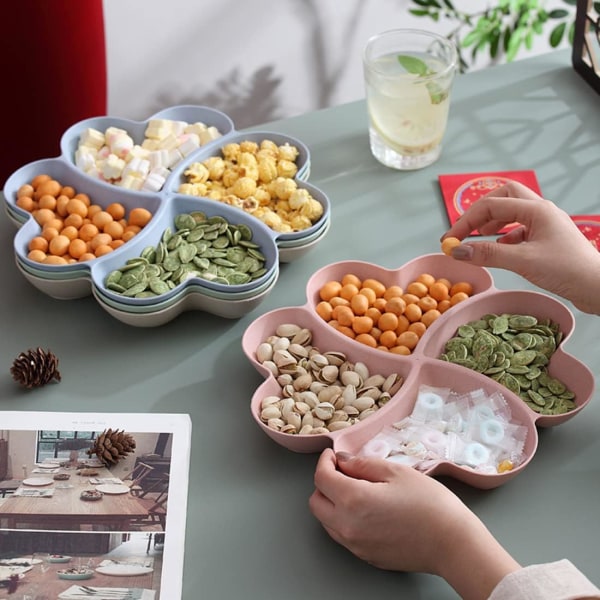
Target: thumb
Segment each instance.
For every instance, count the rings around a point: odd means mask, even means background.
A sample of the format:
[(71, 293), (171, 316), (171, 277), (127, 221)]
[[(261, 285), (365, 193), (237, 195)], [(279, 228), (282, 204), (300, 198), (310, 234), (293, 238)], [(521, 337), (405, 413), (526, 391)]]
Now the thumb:
[(513, 271), (518, 272), (523, 265), (523, 246), (519, 244), (514, 244), (505, 239), (505, 243), (501, 243), (494, 241), (471, 242), (462, 244), (453, 248), (451, 254), (454, 259), (485, 267), (496, 268), (500, 268)]
[(395, 468), (402, 465), (392, 464), (388, 461), (378, 458), (354, 456), (345, 452), (338, 452), (336, 455), (338, 469), (346, 475), (355, 479), (360, 479), (372, 482), (386, 482), (390, 480), (396, 470)]

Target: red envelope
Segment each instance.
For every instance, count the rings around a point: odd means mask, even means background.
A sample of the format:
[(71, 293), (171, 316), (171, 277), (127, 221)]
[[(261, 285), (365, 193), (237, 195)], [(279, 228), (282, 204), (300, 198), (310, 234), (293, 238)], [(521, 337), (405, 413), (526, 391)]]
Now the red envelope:
[(586, 237), (596, 249), (600, 250), (600, 215), (572, 215), (571, 218)]
[[(441, 174), (438, 178), (448, 216), (451, 226), (464, 213), (467, 208), (484, 195), (498, 188), (512, 180), (522, 183), (541, 196), (541, 192), (534, 170), (523, 170), (521, 171), (507, 171), (460, 174)], [(505, 233), (512, 229), (515, 225), (508, 225), (498, 233)], [(479, 235), (478, 232), (472, 232), (472, 235)]]

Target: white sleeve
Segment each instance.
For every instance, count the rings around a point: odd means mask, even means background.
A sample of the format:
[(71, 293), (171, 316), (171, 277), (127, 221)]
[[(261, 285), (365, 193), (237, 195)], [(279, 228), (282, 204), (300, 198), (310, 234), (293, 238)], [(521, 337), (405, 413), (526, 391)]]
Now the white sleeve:
[(533, 565), (523, 568), (504, 577), (491, 594), (488, 600), (593, 600), (600, 599), (600, 590), (593, 584), (567, 559), (542, 565)]

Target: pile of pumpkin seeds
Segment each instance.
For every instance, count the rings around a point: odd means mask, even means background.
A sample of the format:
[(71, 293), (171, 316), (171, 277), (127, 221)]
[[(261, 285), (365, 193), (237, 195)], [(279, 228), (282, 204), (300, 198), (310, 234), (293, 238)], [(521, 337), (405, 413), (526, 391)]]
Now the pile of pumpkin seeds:
[(240, 285), (258, 279), (266, 273), (266, 259), (259, 249), (259, 245), (252, 241), (253, 234), (251, 228), (244, 224), (233, 225), (221, 216), (207, 217), (201, 210), (177, 215), (174, 220), (175, 231), (170, 226), (164, 230), (158, 245), (145, 248), (140, 256), (127, 260), (124, 266), (109, 273), (105, 280), (105, 287), (125, 297), (144, 298), (158, 296), (167, 292), (190, 278), (195, 277), (226, 285)]
[(567, 389), (564, 383), (549, 375), (547, 368), (550, 358), (562, 340), (562, 335), (557, 324), (548, 319), (540, 320), (531, 315), (511, 314), (486, 314), (479, 319), (470, 322), (459, 327), (455, 336), (448, 340), (440, 357), (443, 360), (464, 366), (487, 375), (521, 397), (529, 407), (537, 413), (544, 415), (552, 415), (563, 414), (575, 409), (574, 393)]

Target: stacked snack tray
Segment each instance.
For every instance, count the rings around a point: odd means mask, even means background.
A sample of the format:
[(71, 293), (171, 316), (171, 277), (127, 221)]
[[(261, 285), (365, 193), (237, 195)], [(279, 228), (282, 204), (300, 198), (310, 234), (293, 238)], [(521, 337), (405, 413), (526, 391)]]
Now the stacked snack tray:
[[(327, 447), (356, 454), (372, 454), (373, 448), (398, 444), (396, 433), (414, 435), (400, 443), (402, 447), (424, 452), (418, 467), (429, 475), (449, 475), (481, 489), (497, 487), (522, 472), (534, 456), (538, 443), (537, 428), (556, 426), (576, 416), (590, 402), (595, 386), (593, 374), (584, 364), (564, 349), (575, 325), (573, 314), (563, 303), (545, 294), (532, 291), (497, 289), (488, 270), (460, 263), (440, 253), (418, 257), (396, 270), (360, 261), (347, 261), (328, 265), (312, 275), (306, 287), (307, 302), (300, 306), (277, 309), (258, 317), (245, 331), (242, 342), (245, 355), (265, 379), (252, 396), (249, 408), (256, 423), (273, 441), (295, 452), (317, 452)], [(349, 273), (361, 282), (373, 280), (383, 283), (386, 289), (405, 288), (425, 274), (437, 281), (470, 283), (469, 297), (461, 297), (423, 328), (410, 351), (361, 342), (316, 309), (322, 301), (322, 290), (332, 282), (340, 282)], [(475, 355), (486, 354), (487, 365), (451, 354), (455, 338), (473, 337), (477, 328), (488, 329), (482, 336), (497, 336), (514, 348), (489, 352), (483, 343), (477, 341)], [(461, 427), (468, 439), (451, 431), (440, 400), (451, 402), (456, 419), (462, 415)], [(417, 462), (388, 447), (382, 457)], [(443, 443), (443, 449), (432, 457), (427, 442)], [(471, 456), (476, 449), (486, 453), (486, 461), (480, 464)], [(424, 421), (430, 434), (427, 440), (416, 437)], [(424, 402), (435, 397), (437, 414)], [(501, 452), (507, 448), (514, 454), (508, 457)], [(429, 419), (423, 418), (425, 405), (429, 411)], [(482, 449), (483, 441), (496, 444)], [(513, 379), (521, 382), (521, 388), (515, 388)], [(534, 378), (536, 393), (529, 385)], [(332, 396), (330, 386), (339, 388)], [(500, 443), (499, 432), (506, 434)]]
[[(61, 156), (26, 164), (10, 176), (5, 185), (6, 212), (20, 229), (13, 240), (18, 269), (35, 286), (54, 298), (71, 299), (93, 294), (112, 315), (133, 325), (150, 326), (165, 323), (184, 310), (203, 310), (234, 319), (254, 308), (271, 290), (278, 277), (279, 263), (298, 259), (326, 236), (330, 223), (330, 205), (326, 194), (306, 181), (310, 167), (310, 151), (300, 140), (275, 132), (237, 133), (230, 118), (217, 110), (198, 106), (176, 106), (159, 112), (142, 122), (106, 116), (77, 122), (64, 133), (61, 140)], [(186, 277), (170, 278), (168, 291), (161, 283), (138, 293), (115, 294), (115, 286), (107, 286), (108, 268), (120, 269), (139, 259), (148, 246), (156, 247), (176, 228), (175, 220), (182, 212), (204, 215), (210, 220), (225, 219), (244, 238), (241, 243), (263, 262), (257, 266), (244, 264), (246, 275), (221, 276), (236, 271), (238, 266), (212, 247), (201, 249), (216, 254), (218, 266), (197, 257), (194, 269), (186, 269)], [(224, 167), (219, 174), (213, 167), (208, 187), (201, 174), (219, 162)], [(182, 262), (191, 262), (188, 251)], [(152, 320), (153, 305), (158, 316)]]

